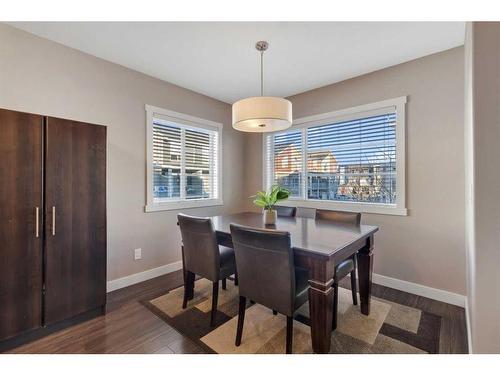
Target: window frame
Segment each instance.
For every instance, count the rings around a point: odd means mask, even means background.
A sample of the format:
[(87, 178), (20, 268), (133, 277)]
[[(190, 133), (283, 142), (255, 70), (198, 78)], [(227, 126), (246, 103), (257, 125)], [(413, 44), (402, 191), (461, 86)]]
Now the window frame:
[[(149, 105), (145, 105), (146, 117), (146, 204), (144, 208), (145, 212), (150, 212), (174, 210), (189, 208), (216, 206), (223, 206), (222, 189), (222, 136), (223, 124), (200, 118)], [(218, 140), (217, 161), (217, 197), (211, 198), (185, 199), (185, 198), (173, 199), (167, 202), (155, 202), (153, 189), (154, 185), (153, 162), (153, 123), (155, 116), (187, 129), (191, 129), (196, 131), (205, 130), (216, 131)], [(181, 181), (180, 190), (184, 189), (185, 185), (185, 171), (181, 170), (181, 174), (184, 174), (184, 178), (181, 177)], [(184, 153), (184, 145), (182, 142), (181, 147), (181, 160), (185, 160)]]
[[(278, 205), (290, 205), (311, 208), (338, 210), (354, 212), (407, 216), (406, 199), (406, 111), (407, 96), (399, 97), (358, 106), (300, 118), (293, 121), (292, 127), (284, 131), (271, 133), (264, 133), (262, 139), (263, 153), (263, 188), (267, 190), (270, 186), (274, 177), (274, 153), (272, 141), (270, 147), (271, 155), (268, 159), (266, 153), (268, 137), (296, 130), (302, 131), (303, 148), (302, 153), (302, 197), (291, 197), (287, 200), (278, 203)], [(387, 113), (388, 110), (396, 112), (396, 204), (361, 202), (339, 201), (312, 199), (307, 198), (307, 128), (332, 124), (337, 122), (346, 121)], [(266, 164), (269, 160), (270, 165)]]

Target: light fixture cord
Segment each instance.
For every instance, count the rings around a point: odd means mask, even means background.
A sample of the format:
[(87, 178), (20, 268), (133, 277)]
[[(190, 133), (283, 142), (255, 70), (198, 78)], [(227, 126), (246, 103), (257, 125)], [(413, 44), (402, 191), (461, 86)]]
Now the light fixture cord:
[(261, 51), (261, 96), (263, 96), (264, 87), (263, 80), (263, 57), (264, 51)]

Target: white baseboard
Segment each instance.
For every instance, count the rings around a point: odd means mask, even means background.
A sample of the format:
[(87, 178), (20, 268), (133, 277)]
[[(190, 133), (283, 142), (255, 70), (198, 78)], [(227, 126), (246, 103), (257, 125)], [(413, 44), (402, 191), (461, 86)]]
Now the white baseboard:
[[(466, 308), (466, 314), (468, 314), (466, 300), (466, 296), (426, 286), (373, 273), (372, 280), (374, 283), (417, 295)], [(169, 264), (121, 278), (113, 280), (107, 282), (107, 291), (109, 292), (148, 280), (160, 276), (182, 269), (182, 260)], [(467, 317), (467, 327), (469, 331), (469, 322)]]
[(173, 263), (172, 263), (131, 275), (117, 279), (113, 280), (107, 282), (107, 292), (109, 292), (129, 286), (135, 284), (157, 277), (182, 269), (182, 261), (178, 261)]
[(418, 284), (373, 273), (372, 280), (375, 283), (395, 289), (432, 299), (465, 308), (466, 306), (466, 296), (455, 293)]

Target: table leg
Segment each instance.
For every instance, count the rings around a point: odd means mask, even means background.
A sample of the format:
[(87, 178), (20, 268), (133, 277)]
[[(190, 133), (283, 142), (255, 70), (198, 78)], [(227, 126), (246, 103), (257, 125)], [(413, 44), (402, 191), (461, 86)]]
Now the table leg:
[(312, 342), (313, 349), (315, 353), (329, 353), (330, 349), (330, 345), (332, 326), (333, 296), (333, 278), (326, 282), (309, 280), (310, 287), (309, 290), (309, 302), (310, 318)]
[(370, 311), (371, 295), (372, 277), (373, 263), (373, 236), (370, 236), (367, 240), (366, 246), (361, 249), (358, 253), (357, 259), (358, 267), (358, 273), (359, 289), (361, 308), (361, 313), (365, 315), (369, 315)]

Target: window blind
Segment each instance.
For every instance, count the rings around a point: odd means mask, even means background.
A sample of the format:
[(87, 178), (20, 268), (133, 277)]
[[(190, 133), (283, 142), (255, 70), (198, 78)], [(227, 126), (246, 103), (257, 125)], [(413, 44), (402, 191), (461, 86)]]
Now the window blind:
[(288, 189), (291, 193), (291, 197), (299, 197), (302, 195), (303, 167), (303, 144), (301, 131), (291, 131), (270, 137), (268, 145), (269, 149), (266, 153), (268, 159), (272, 160), (268, 165), (272, 165), (272, 173), (269, 169), (270, 179), (267, 180), (273, 182), (269, 185), (277, 184)]
[(154, 199), (157, 200), (180, 198), (181, 155), (181, 129), (176, 127), (156, 122), (153, 125), (153, 177)]
[(218, 174), (219, 141), (218, 132), (201, 128), (195, 128), (169, 122), (159, 119), (154, 119), (153, 124), (153, 179), (154, 201), (158, 202), (176, 200), (214, 199), (219, 197)]
[(266, 179), (268, 187), (273, 184), (278, 184), (290, 190), (293, 197), (298, 197), (303, 199), (378, 203), (391, 204), (396, 203), (396, 112), (390, 111), (385, 113), (317, 126), (296, 129), (278, 134), (268, 135), (265, 141)]
[(383, 203), (395, 204), (396, 192), (396, 135), (395, 128), (396, 116), (394, 112), (385, 114), (308, 128), (307, 133), (307, 163), (308, 167), (307, 176), (308, 194), (307, 198), (312, 199)]

